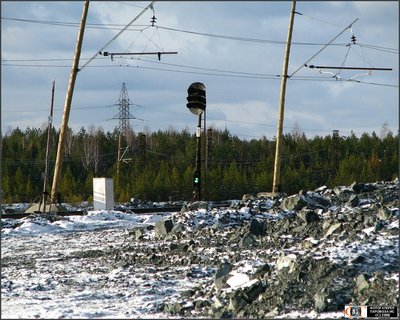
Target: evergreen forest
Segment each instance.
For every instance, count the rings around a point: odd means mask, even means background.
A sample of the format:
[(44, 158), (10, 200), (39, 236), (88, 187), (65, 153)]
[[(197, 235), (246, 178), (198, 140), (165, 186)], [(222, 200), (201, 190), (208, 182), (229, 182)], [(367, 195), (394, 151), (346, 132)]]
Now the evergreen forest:
[[(115, 201), (124, 202), (132, 198), (154, 201), (190, 200), (192, 195), (196, 153), (196, 135), (186, 130), (179, 132), (172, 129), (163, 131), (135, 133), (131, 130), (123, 136), (120, 155), (122, 159), (118, 163), (119, 135), (117, 128), (112, 132), (105, 132), (101, 129), (88, 129), (82, 128), (77, 132), (68, 129), (63, 156), (62, 171), (59, 189), (62, 202), (75, 203), (82, 201), (93, 201), (93, 177), (109, 177), (114, 179)], [(398, 177), (398, 149), (399, 145), (398, 136), (389, 131), (384, 136), (365, 133), (358, 137), (353, 133), (346, 137), (335, 134), (310, 138), (299, 132), (284, 134), (283, 141), (280, 190), (290, 195), (303, 190), (312, 190), (321, 186), (348, 185), (355, 181), (362, 182), (372, 182), (384, 180), (391, 180)], [(202, 137), (202, 178), (205, 184), (203, 195), (204, 200), (213, 200), (240, 199), (246, 193), (270, 192), (272, 188), (273, 172), (275, 152), (275, 141), (266, 138), (247, 140), (240, 139), (226, 130), (209, 129)], [(2, 139), (2, 186), (4, 203), (33, 202), (42, 194), (48, 129), (27, 128), (24, 131), (18, 128), (8, 132)], [(54, 170), (59, 132), (52, 128), (50, 135), (51, 146), (48, 159), (49, 169), (49, 192)]]

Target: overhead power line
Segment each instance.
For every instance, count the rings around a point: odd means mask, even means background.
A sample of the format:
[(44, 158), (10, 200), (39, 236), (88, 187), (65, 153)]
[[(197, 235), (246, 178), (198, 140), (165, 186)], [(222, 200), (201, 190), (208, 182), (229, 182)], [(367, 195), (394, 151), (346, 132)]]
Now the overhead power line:
[(153, 3), (156, 1), (153, 1), (146, 7), (133, 19), (122, 29), (109, 41), (91, 58), (79, 69), (81, 70), (85, 67), (93, 60), (103, 51), (125, 31), (138, 19), (142, 16), (144, 12), (148, 10), (149, 8), (153, 8)]
[(334, 41), (348, 29), (350, 29), (354, 23), (358, 21), (360, 19), (358, 18), (357, 18), (349, 25), (337, 35), (328, 43), (325, 45), (316, 53), (302, 65), (298, 68), (290, 75), (289, 74), (289, 78), (291, 77), (299, 71), (305, 66), (313, 59), (324, 50), (328, 46)]
[[(284, 45), (285, 41), (278, 40), (262, 39), (243, 37), (228, 35), (214, 34), (168, 27), (164, 26), (154, 26), (160, 29), (197, 35), (241, 41), (261, 43), (267, 43)], [(6, 17), (1, 17), (2, 20), (6, 20), (18, 22), (31, 23), (71, 27), (79, 27), (79, 23), (77, 22), (54, 21), (16, 18)], [(103, 23), (87, 23), (86, 28), (116, 30), (118, 30), (125, 25), (121, 24)], [(399, 49), (361, 43), (357, 43), (357, 45), (370, 49), (391, 53), (398, 54)], [(317, 46), (324, 45), (327, 43), (303, 42), (292, 42), (292, 45), (298, 45)], [(137, 28), (142, 27), (148, 27), (152, 25), (149, 25), (136, 24), (126, 29), (126, 31), (131, 31), (142, 32), (144, 29), (133, 29), (133, 27)], [(336, 43), (329, 45), (333, 46), (346, 46), (348, 43)]]
[[(180, 73), (222, 77), (239, 78), (257, 79), (264, 80), (279, 80), (281, 76), (277, 75), (272, 75), (264, 74), (266, 75), (254, 74), (237, 74), (238, 72), (215, 73), (209, 72), (202, 72), (179, 70), (158, 68), (141, 66), (137, 65), (133, 65), (125, 64), (127, 65), (118, 64), (120, 65), (92, 66), (87, 66), (90, 68), (119, 68), (124, 67), (141, 69), (158, 71)], [(320, 82), (327, 81), (337, 81), (330, 77), (304, 76), (297, 77), (293, 77), (289, 80), (294, 81), (316, 81)], [(43, 67), (45, 68), (52, 67), (71, 68), (67, 65), (38, 65), (16, 64), (6, 64), (2, 63), (2, 67)], [(381, 83), (377, 83), (365, 82), (357, 80), (347, 80), (354, 82), (364, 84), (369, 84), (378, 86), (391, 87), (398, 88), (398, 85), (394, 85)], [(342, 79), (340, 80), (344, 81), (347, 79)]]
[(330, 25), (341, 28), (342, 27), (338, 25), (331, 22), (326, 21), (321, 19), (306, 15), (307, 14), (301, 13), (296, 11), (295, 13), (299, 15), (310, 19), (316, 21)]
[[(286, 44), (286, 42), (282, 40), (274, 40), (262, 39), (243, 37), (227, 35), (216, 34), (185, 30), (181, 29), (166, 27), (157, 25), (156, 27), (160, 29), (162, 29), (170, 31), (186, 33), (196, 35), (205, 36), (224, 39), (231, 40), (250, 42), (260, 43), (277, 44), (282, 45)], [(294, 42), (291, 44), (298, 45), (317, 46), (324, 45), (323, 43), (301, 42)], [(340, 46), (345, 46), (346, 44), (344, 43), (342, 44), (334, 44)]]
[[(75, 27), (73, 28), (79, 27), (79, 22), (52, 21), (48, 20), (43, 20), (27, 19), (17, 18), (3, 17), (0, 19), (5, 20), (27, 23), (31, 23), (49, 25), (61, 26), (66, 27)], [(85, 28), (98, 29), (117, 30), (121, 30), (119, 29), (125, 25), (120, 24), (116, 24), (108, 23), (109, 24), (101, 23), (87, 23), (85, 27)], [(135, 27), (146, 27), (150, 25), (143, 25), (137, 24), (139, 25), (135, 25)], [(143, 29), (137, 29), (129, 28), (130, 31), (140, 31)]]

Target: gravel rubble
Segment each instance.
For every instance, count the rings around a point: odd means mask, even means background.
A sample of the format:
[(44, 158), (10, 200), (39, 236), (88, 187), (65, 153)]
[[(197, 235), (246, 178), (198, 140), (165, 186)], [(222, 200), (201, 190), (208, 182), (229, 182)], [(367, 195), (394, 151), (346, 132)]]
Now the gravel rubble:
[[(399, 184), (397, 180), (369, 183), (356, 183), (331, 189), (326, 187), (289, 196), (282, 194), (273, 197), (247, 195), (240, 201), (233, 202), (229, 208), (212, 208), (210, 203), (200, 202), (186, 205), (180, 212), (157, 215), (136, 215), (117, 212), (90, 213), (84, 221), (77, 217), (57, 218), (34, 216), (18, 220), (2, 218), (2, 280), (2, 318), (27, 316), (45, 318), (243, 318), (343, 317), (344, 305), (399, 306)], [(97, 218), (94, 228), (88, 228), (88, 220)]]

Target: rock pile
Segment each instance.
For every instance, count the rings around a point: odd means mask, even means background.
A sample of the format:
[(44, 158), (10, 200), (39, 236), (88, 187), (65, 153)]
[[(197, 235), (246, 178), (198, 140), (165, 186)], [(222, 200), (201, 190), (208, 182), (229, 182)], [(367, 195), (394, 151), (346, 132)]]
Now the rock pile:
[(389, 182), (365, 183), (354, 183), (350, 186), (333, 188), (322, 187), (312, 191), (303, 191), (291, 196), (281, 195), (277, 197), (247, 197), (227, 209), (210, 209), (205, 203), (199, 203), (155, 224), (154, 228), (139, 228), (130, 233), (114, 260), (120, 266), (127, 266), (136, 264), (170, 268), (171, 272), (184, 272), (184, 277), (193, 283), (192, 289), (183, 291), (173, 300), (166, 300), (159, 306), (159, 310), (171, 315), (186, 317), (241, 318), (271, 318), (294, 311), (311, 312), (343, 312), (345, 305), (399, 305), (398, 287), (399, 245), (399, 184), (397, 180)]

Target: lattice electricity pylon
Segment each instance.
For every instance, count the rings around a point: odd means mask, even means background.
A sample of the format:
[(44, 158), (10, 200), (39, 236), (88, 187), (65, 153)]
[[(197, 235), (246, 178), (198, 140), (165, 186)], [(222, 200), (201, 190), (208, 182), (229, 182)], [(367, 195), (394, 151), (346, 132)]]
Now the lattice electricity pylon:
[(129, 98), (127, 90), (125, 83), (123, 83), (118, 101), (116, 105), (117, 105), (119, 109), (119, 113), (112, 118), (113, 119), (118, 119), (119, 121), (119, 125), (118, 129), (121, 134), (126, 135), (130, 128), (130, 125), (129, 120), (132, 119), (136, 119), (136, 117), (131, 114), (130, 115), (129, 106), (131, 105), (129, 101)]

